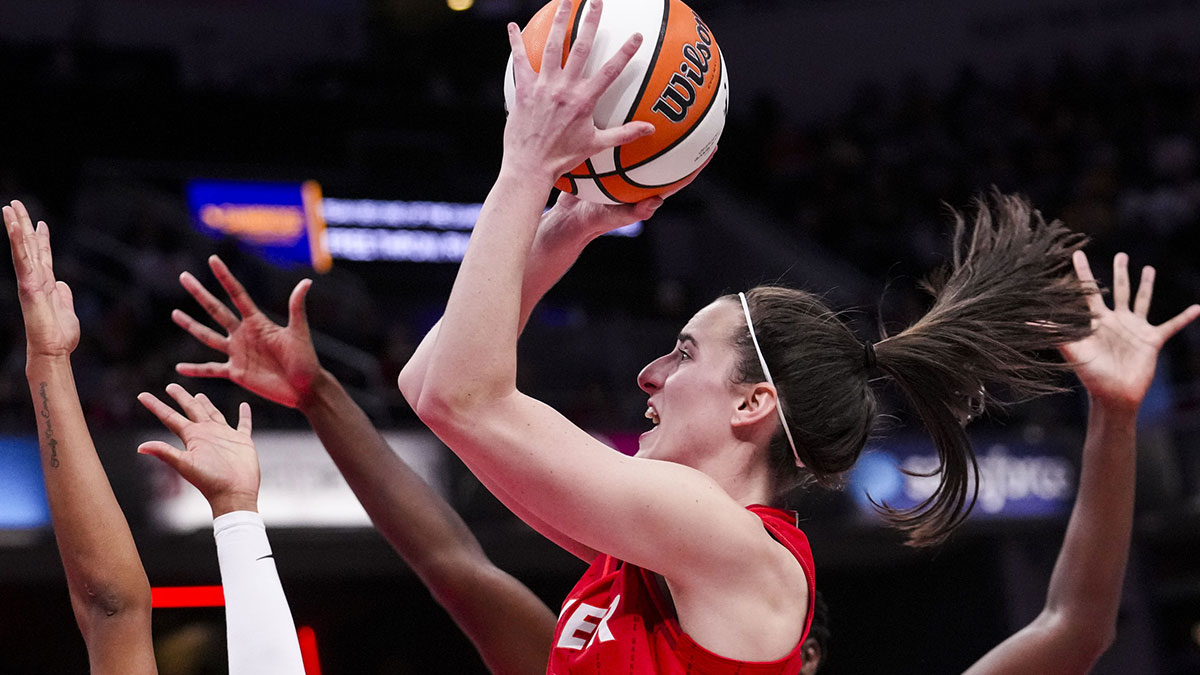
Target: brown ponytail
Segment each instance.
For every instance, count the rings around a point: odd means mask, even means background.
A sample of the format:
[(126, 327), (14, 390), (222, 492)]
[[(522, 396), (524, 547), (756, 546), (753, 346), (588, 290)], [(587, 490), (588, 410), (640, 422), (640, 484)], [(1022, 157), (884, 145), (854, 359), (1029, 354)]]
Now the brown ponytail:
[[(1023, 198), (994, 193), (990, 203), (977, 199), (974, 224), (968, 237), (964, 215), (957, 213), (952, 262), (922, 284), (935, 297), (931, 309), (910, 328), (873, 344), (874, 361), (865, 357), (864, 345), (838, 316), (811, 293), (778, 287), (758, 287), (746, 293), (759, 342), (773, 375), (804, 468), (799, 474), (781, 430), (767, 451), (781, 491), (809, 475), (819, 483), (832, 486), (858, 459), (874, 424), (878, 404), (869, 378), (882, 372), (895, 381), (934, 440), (939, 457), (939, 486), (929, 498), (909, 510), (876, 505), (887, 521), (908, 533), (910, 546), (926, 546), (941, 542), (968, 516), (976, 496), (969, 489), (971, 474), (978, 475), (976, 457), (963, 425), (984, 406), (1004, 405), (998, 393), (1016, 402), (1060, 390), (1052, 376), (1065, 366), (1045, 356), (1044, 351), (1089, 335), (1091, 317), (1085, 301), (1087, 292), (1072, 274), (1071, 256), (1086, 240), (1055, 221), (1048, 224)], [(748, 332), (733, 337), (741, 356), (733, 379), (744, 382), (763, 378)]]
[(1060, 391), (1052, 376), (1065, 365), (1045, 358), (1044, 351), (1089, 335), (1091, 318), (1085, 299), (1087, 291), (1074, 276), (1070, 256), (1086, 242), (1084, 236), (1069, 232), (1058, 220), (1049, 223), (1023, 198), (993, 193), (991, 207), (981, 199), (976, 201), (975, 222), (968, 238), (964, 216), (957, 212), (952, 261), (922, 284), (936, 299), (927, 313), (909, 328), (874, 345), (878, 368), (894, 380), (934, 440), (939, 457), (940, 482), (931, 497), (911, 509), (897, 510), (880, 504), (880, 511), (889, 521), (909, 533), (909, 544), (917, 546), (939, 543), (967, 517), (975, 501), (977, 486), (968, 498), (969, 475), (978, 476), (977, 459), (963, 425), (986, 404), (993, 407), (1007, 403), (991, 397), (994, 392), (1006, 392), (1010, 403)]

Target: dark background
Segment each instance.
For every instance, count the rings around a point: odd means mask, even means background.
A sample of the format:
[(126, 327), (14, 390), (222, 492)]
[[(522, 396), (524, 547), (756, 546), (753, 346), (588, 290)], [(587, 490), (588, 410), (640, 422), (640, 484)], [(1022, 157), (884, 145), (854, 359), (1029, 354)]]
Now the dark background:
[[(1152, 320), (1159, 321), (1200, 298), (1200, 1), (957, 2), (890, 0), (695, 2), (726, 54), (731, 80), (731, 114), (716, 158), (694, 187), (670, 200), (639, 239), (599, 241), (548, 298), (522, 343), (522, 386), (594, 430), (643, 431), (644, 396), (634, 385), (637, 368), (665, 350), (689, 315), (719, 293), (774, 279), (822, 292), (839, 308), (854, 309), (860, 337), (875, 335), (877, 314), (892, 330), (917, 316), (925, 302), (913, 283), (946, 255), (950, 213), (993, 186), (1029, 195), (1044, 212), (1093, 237), (1089, 252), (1100, 276), (1117, 249), (1159, 269)], [(54, 228), (57, 271), (74, 288), (85, 337), (73, 360), (85, 409), (154, 585), (217, 582), (212, 535), (170, 536), (150, 524), (143, 459), (131, 456), (134, 435), (153, 426), (133, 395), (173, 380), (174, 362), (209, 358), (168, 320), (171, 307), (197, 310), (175, 281), (180, 270), (204, 271), (204, 257), (218, 250), (266, 308), (282, 316), (288, 292), (304, 270), (278, 270), (191, 231), (182, 192), (189, 177), (321, 181), (326, 196), (481, 201), (499, 164), (506, 20), (526, 21), (540, 2), (484, 0), (457, 14), (436, 0), (0, 0), (0, 199), (21, 198)], [(961, 670), (1038, 613), (1064, 521), (972, 522), (940, 550), (911, 552), (893, 535), (860, 520), (845, 493), (797, 495), (832, 616), (833, 648), (824, 673), (947, 673)], [(1143, 420), (1137, 525), (1117, 643), (1095, 672), (1170, 674), (1200, 672), (1200, 529), (1200, 330), (1193, 325), (1164, 351), (1155, 416)], [(279, 568), (298, 622), (315, 627), (325, 673), (463, 673), (483, 670), (470, 645), (374, 531), (272, 530)], [(340, 372), (381, 427), (417, 426), (392, 382), (408, 354), (436, 316), (453, 279), (453, 265), (338, 262), (309, 295), (310, 320), (323, 339), (322, 359), (370, 364)], [(0, 673), (85, 672), (87, 659), (71, 614), (51, 532), (6, 533), (0, 548)], [(451, 496), (496, 560), (557, 606), (583, 567), (519, 526), (457, 466)], [(32, 433), (15, 292), (0, 293), (1, 432)], [(1017, 435), (1039, 428), (1080, 442), (1085, 404), (1078, 392), (1044, 400), (980, 424)], [(219, 610), (161, 610), (154, 621), (164, 651), (190, 642), (221, 672), (223, 624)], [(296, 414), (256, 401), (256, 430), (304, 427)], [(205, 382), (204, 390), (233, 407), (236, 388)]]

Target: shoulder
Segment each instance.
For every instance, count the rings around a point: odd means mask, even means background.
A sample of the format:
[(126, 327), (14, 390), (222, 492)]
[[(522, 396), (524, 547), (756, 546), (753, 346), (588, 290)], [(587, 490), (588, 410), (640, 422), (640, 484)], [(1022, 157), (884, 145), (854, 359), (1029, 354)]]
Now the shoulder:
[(673, 589), (685, 594), (712, 597), (734, 595), (757, 598), (769, 606), (791, 606), (795, 598), (808, 596), (815, 586), (813, 556), (806, 536), (797, 526), (795, 514), (781, 509), (754, 505), (747, 507), (739, 507), (718, 540), (709, 540), (706, 547), (709, 557), (701, 564), (694, 564), (685, 574), (674, 577), (667, 575)]
[(798, 561), (806, 578), (808, 589), (814, 586), (813, 573), (814, 568), (812, 550), (806, 535), (799, 527), (797, 515), (794, 511), (759, 505), (751, 505), (746, 509), (758, 518), (765, 533), (769, 536), (774, 549), (778, 552), (781, 547), (788, 555), (778, 557), (785, 562), (785, 566), (794, 569), (794, 563)]
[(805, 535), (796, 527), (794, 515), (784, 511), (762, 507), (740, 508), (742, 516), (737, 533), (729, 536), (734, 545), (726, 547), (724, 542), (709, 542), (716, 558), (721, 558), (720, 567), (697, 570), (690, 576), (667, 579), (679, 623), (689, 636), (706, 649), (729, 658), (754, 661), (773, 660), (792, 653), (802, 641), (807, 630), (814, 588), (812, 558)]
[(746, 508), (759, 518), (768, 534), (798, 562), (803, 571), (808, 592), (812, 594), (815, 588), (815, 564), (810, 544), (805, 533), (800, 529), (797, 515), (794, 511), (759, 505), (752, 505)]
[(811, 548), (806, 535), (800, 527), (797, 515), (794, 511), (760, 505), (751, 505), (746, 508), (761, 520), (763, 526), (770, 535), (777, 541), (793, 552), (797, 558), (803, 558), (811, 562), (812, 556)]

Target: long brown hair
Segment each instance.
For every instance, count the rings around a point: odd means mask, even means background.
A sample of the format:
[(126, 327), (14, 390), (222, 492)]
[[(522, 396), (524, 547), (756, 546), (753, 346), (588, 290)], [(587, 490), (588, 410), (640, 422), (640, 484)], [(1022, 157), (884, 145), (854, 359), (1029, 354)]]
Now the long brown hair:
[[(871, 378), (882, 373), (897, 386), (932, 437), (939, 457), (938, 486), (930, 497), (908, 510), (875, 505), (888, 522), (908, 533), (908, 544), (922, 547), (941, 542), (968, 516), (976, 497), (969, 487), (971, 475), (978, 477), (978, 463), (964, 424), (984, 408), (1060, 391), (1053, 375), (1065, 366), (1047, 357), (1047, 350), (1089, 335), (1091, 316), (1084, 299), (1089, 291), (1074, 276), (1070, 257), (1086, 240), (1055, 221), (1049, 223), (1023, 198), (993, 193), (990, 203), (977, 198), (969, 234), (964, 215), (956, 211), (952, 261), (921, 284), (935, 299), (925, 315), (905, 330), (867, 347), (838, 315), (811, 293), (775, 286), (760, 286), (747, 293), (752, 319), (764, 357), (773, 375), (803, 469), (798, 469), (782, 430), (774, 436), (769, 452), (772, 471), (781, 490), (808, 476), (825, 485), (837, 485), (840, 475), (855, 464), (874, 426), (879, 406)], [(758, 381), (764, 377), (747, 330), (734, 337), (740, 358), (733, 377), (737, 382)]]

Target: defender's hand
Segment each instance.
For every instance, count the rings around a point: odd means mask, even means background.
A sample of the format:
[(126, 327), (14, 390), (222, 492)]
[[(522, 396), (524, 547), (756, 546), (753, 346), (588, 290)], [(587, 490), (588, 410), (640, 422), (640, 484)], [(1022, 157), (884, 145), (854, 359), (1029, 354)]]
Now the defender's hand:
[(281, 327), (261, 312), (241, 284), (216, 255), (208, 259), (212, 271), (240, 314), (241, 318), (208, 291), (192, 274), (186, 272), (180, 276), (181, 284), (228, 334), (222, 335), (197, 321), (181, 310), (172, 311), (172, 320), (202, 343), (229, 356), (226, 362), (180, 363), (175, 368), (183, 376), (225, 378), (267, 399), (289, 407), (296, 407), (308, 396), (313, 381), (321, 368), (314, 349), (306, 317), (305, 298), (312, 283), (308, 278), (299, 282), (290, 295), (288, 324)]
[(73, 296), (67, 284), (55, 279), (47, 224), (40, 220), (35, 228), (25, 207), (20, 201), (14, 200), (10, 206), (3, 207), (3, 214), (12, 254), (20, 304), (25, 323), (27, 342), (27, 357), (68, 355), (77, 347), (80, 337), (80, 325), (73, 308)]
[(150, 393), (139, 393), (138, 400), (184, 443), (184, 451), (162, 441), (149, 441), (138, 446), (139, 453), (155, 456), (170, 466), (204, 495), (212, 507), (214, 517), (236, 510), (256, 511), (260, 477), (257, 455), (251, 436), (251, 414), (249, 405), (244, 402), (239, 405), (239, 418), (236, 428), (230, 427), (225, 418), (204, 394), (191, 395), (182, 386), (172, 383), (165, 389), (186, 413), (186, 417)]
[[(1200, 315), (1200, 305), (1193, 305), (1160, 326), (1152, 326), (1146, 319), (1152, 298), (1155, 269), (1148, 266), (1143, 268), (1138, 289), (1131, 309), (1130, 302), (1131, 287), (1128, 272), (1128, 255), (1119, 252), (1114, 258), (1113, 308), (1107, 308), (1097, 289), (1087, 299), (1093, 315), (1093, 334), (1082, 340), (1065, 345), (1061, 349), (1065, 358), (1074, 365), (1075, 371), (1093, 399), (1117, 406), (1135, 409), (1140, 405), (1152, 381), (1159, 351), (1167, 340)], [(1085, 254), (1078, 250), (1072, 258), (1080, 283), (1091, 288), (1097, 287)]]

